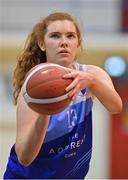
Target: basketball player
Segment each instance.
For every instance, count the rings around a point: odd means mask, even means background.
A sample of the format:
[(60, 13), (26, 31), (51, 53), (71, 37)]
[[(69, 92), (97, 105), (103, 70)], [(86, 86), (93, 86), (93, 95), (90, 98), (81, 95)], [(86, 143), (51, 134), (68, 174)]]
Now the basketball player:
[[(81, 35), (79, 27), (73, 17), (66, 13), (54, 13), (49, 15), (36, 24), (28, 38), (23, 52), (19, 58), (17, 64), (14, 74), (14, 100), (17, 105), (17, 124), (16, 141), (11, 150), (6, 170), (4, 174), (4, 179), (84, 179), (88, 171), (92, 152), (92, 112), (93, 96), (97, 97), (102, 104), (112, 113), (117, 113), (121, 112), (122, 106), (122, 102), (118, 94), (115, 90), (110, 77), (101, 68), (91, 65), (79, 64), (76, 57), (78, 49), (81, 47)], [(58, 64), (71, 70), (64, 78), (73, 78), (73, 82), (65, 90), (70, 93), (73, 103), (67, 108), (64, 111), (54, 115), (47, 115), (39, 114), (31, 110), (26, 104), (22, 95), (22, 87), (26, 73), (34, 66), (40, 63), (48, 62)]]

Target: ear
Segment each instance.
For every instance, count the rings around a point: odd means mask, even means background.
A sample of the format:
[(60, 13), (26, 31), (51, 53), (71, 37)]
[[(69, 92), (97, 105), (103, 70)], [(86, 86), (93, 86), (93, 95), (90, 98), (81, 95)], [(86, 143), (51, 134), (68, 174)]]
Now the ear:
[(81, 46), (81, 39), (79, 39), (78, 42), (77, 48), (80, 48)]
[(42, 41), (38, 40), (38, 44), (39, 48), (43, 51), (45, 51), (44, 45)]
[(77, 48), (80, 48), (80, 44), (79, 45), (78, 43)]

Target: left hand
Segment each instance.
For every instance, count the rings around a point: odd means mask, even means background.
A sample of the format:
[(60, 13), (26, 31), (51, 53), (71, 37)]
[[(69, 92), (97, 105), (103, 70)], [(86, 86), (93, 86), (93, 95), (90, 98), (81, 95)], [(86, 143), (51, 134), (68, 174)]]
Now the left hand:
[(70, 91), (69, 97), (72, 97), (73, 100), (76, 96), (80, 91), (80, 90), (84, 89), (88, 87), (91, 87), (92, 83), (93, 75), (89, 73), (81, 71), (71, 69), (67, 69), (69, 70), (69, 73), (64, 75), (63, 78), (67, 79), (68, 78), (72, 78), (73, 80), (71, 84), (66, 88), (67, 93), (68, 92)]

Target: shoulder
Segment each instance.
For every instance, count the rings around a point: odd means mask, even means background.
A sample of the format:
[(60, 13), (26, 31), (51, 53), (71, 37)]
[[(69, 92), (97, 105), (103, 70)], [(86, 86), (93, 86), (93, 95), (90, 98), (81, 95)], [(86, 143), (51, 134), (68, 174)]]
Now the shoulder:
[(80, 70), (91, 73), (95, 75), (99, 75), (110, 76), (106, 73), (108, 72), (104, 72), (106, 71), (101, 68), (95, 65), (89, 65), (77, 63), (73, 64), (75, 65), (75, 69)]
[(105, 73), (105, 71), (101, 68), (95, 65), (86, 65), (88, 70), (88, 71), (93, 72), (98, 72)]
[(97, 66), (93, 65), (87, 65), (87, 72), (93, 74), (95, 78), (99, 79), (99, 80), (103, 79), (101, 80), (104, 81), (110, 85), (110, 86), (114, 87), (113, 84), (112, 79), (111, 78), (105, 70)]
[(95, 75), (96, 75), (96, 76), (101, 78), (102, 77), (106, 79), (110, 79), (109, 75), (108, 74), (105, 70), (95, 65), (86, 65), (87, 67), (87, 72), (91, 73)]

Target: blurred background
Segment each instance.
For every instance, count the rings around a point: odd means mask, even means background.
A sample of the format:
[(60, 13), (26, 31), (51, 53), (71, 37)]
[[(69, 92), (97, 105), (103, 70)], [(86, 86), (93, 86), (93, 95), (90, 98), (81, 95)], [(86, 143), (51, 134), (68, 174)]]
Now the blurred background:
[(79, 54), (79, 63), (93, 64), (103, 68), (108, 72), (111, 77), (116, 89), (120, 95), (123, 101), (123, 112), (117, 115), (112, 115), (100, 104), (98, 100), (95, 100), (94, 105), (93, 112), (93, 153), (90, 170), (86, 178), (97, 179), (128, 179), (128, 0), (0, 0), (0, 178), (2, 178), (3, 173), (5, 170), (11, 146), (15, 141), (16, 128), (15, 107), (12, 103), (12, 76), (16, 63), (18, 55), (23, 46), (28, 34), (37, 21), (50, 13), (57, 11), (61, 11), (70, 13), (77, 18), (81, 28), (83, 37), (83, 52)]

